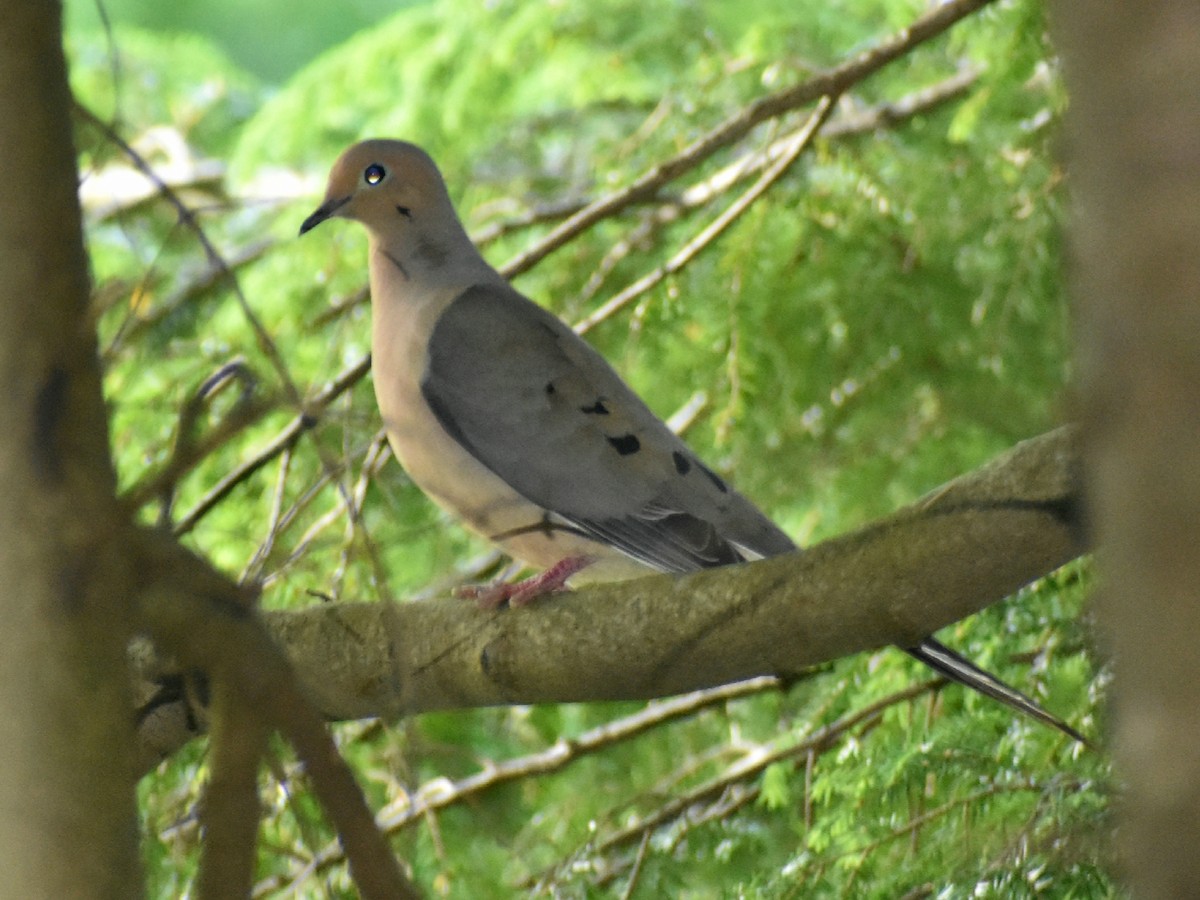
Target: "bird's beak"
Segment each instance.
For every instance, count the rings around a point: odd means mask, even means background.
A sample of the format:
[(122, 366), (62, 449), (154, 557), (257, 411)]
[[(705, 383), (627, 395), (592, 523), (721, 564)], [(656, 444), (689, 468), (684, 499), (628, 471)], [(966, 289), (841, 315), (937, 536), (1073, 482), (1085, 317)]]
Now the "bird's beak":
[(300, 228), (299, 235), (303, 235), (327, 219), (336, 215), (337, 211), (350, 200), (351, 196), (340, 197), (328, 199), (309, 216), (305, 219)]

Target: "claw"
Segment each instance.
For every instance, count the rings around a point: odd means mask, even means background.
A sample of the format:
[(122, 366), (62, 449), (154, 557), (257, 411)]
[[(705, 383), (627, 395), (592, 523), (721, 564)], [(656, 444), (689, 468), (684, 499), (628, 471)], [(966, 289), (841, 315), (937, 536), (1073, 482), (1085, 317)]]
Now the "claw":
[(567, 581), (574, 575), (594, 562), (592, 557), (579, 556), (565, 558), (540, 574), (515, 582), (499, 582), (489, 585), (461, 587), (454, 592), (458, 597), (475, 600), (481, 609), (494, 610), (507, 603), (511, 608), (523, 606), (542, 596), (565, 590)]

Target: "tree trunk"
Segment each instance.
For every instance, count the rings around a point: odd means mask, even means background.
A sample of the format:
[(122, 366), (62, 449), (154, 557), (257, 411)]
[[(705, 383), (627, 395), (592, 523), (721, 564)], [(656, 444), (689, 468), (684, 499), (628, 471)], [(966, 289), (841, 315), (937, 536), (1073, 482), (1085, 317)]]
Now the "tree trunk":
[(1071, 99), (1070, 168), (1078, 209), (1074, 236), (1082, 392), (1089, 491), (1104, 582), (1100, 608), (1115, 660), (1114, 720), (1117, 761), (1127, 785), (1121, 831), (1124, 862), (1135, 897), (1192, 897), (1200, 883), (1200, 858), (1195, 847), (1200, 828), (1200, 678), (1196, 673), (1200, 639), (1200, 284), (1200, 6), (1193, 0), (1153, 3), (1119, 0), (1109, 3), (1060, 3), (1056, 10)]
[(16, 0), (0, 8), (0, 163), (4, 197), (0, 225), (0, 534), (0, 878), (5, 896), (35, 898), (139, 896), (141, 892), (131, 757), (131, 721), (125, 653), (129, 630), (117, 547), (123, 527), (113, 501), (114, 485), (94, 339), (88, 313), (88, 286), (77, 199), (77, 184), (58, 4)]

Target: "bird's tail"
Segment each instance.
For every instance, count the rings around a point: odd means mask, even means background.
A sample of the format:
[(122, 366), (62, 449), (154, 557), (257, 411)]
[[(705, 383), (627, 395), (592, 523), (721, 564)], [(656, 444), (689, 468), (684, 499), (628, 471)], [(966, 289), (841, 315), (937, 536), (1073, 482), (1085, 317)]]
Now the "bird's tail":
[(1075, 740), (1091, 746), (1090, 742), (1078, 731), (1046, 710), (1035, 701), (951, 649), (932, 638), (926, 638), (914, 647), (905, 648), (906, 652), (948, 679), (966, 686), (1058, 729)]

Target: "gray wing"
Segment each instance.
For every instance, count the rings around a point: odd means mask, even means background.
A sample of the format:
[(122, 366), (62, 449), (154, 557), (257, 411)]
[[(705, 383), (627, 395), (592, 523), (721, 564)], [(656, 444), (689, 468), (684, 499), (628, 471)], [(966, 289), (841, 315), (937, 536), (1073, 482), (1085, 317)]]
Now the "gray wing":
[(704, 465), (641, 401), (601, 356), (559, 320), (509, 287), (482, 285), (468, 289), (451, 303), (433, 329), (421, 393), (443, 426), (472, 455), (522, 495), (583, 534), (607, 544), (648, 565), (664, 571), (682, 572), (793, 550), (793, 542), (745, 498)]

